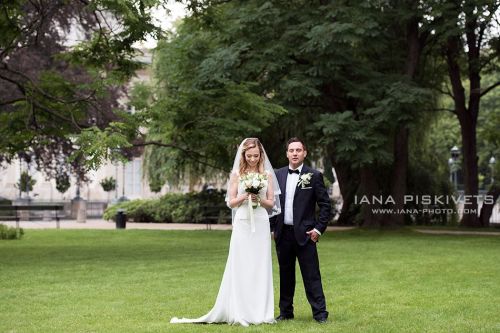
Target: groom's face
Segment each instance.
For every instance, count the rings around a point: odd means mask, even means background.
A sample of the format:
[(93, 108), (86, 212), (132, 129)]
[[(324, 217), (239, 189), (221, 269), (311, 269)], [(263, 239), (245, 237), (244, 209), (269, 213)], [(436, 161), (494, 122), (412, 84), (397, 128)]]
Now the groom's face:
[(306, 156), (307, 156), (307, 152), (304, 148), (301, 142), (293, 142), (288, 145), (287, 152), (287, 157), (289, 161), (289, 165), (294, 169), (298, 168), (303, 162)]

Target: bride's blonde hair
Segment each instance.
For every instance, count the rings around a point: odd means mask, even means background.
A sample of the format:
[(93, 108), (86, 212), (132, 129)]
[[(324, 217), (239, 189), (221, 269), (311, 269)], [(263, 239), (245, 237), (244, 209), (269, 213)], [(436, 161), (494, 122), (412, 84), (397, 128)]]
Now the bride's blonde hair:
[(243, 144), (239, 168), (239, 174), (242, 175), (246, 172), (248, 168), (248, 164), (246, 161), (245, 154), (247, 150), (257, 147), (259, 148), (260, 156), (259, 161), (257, 166), (259, 174), (260, 173), (264, 173), (264, 151), (262, 145), (258, 139), (256, 138), (247, 138)]

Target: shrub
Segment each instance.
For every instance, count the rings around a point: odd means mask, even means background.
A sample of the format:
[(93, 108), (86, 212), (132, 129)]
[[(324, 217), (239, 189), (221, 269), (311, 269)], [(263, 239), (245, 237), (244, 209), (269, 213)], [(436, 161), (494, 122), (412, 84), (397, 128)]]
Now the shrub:
[(70, 178), (68, 174), (63, 173), (58, 175), (57, 175), (55, 180), (56, 182), (56, 187), (57, 191), (63, 194), (69, 189), (71, 185)]
[[(136, 200), (129, 201), (116, 204), (107, 208), (103, 216), (106, 220), (114, 219), (118, 209), (125, 209), (128, 219), (138, 222), (157, 222), (180, 223), (187, 223), (206, 222), (207, 218), (206, 214), (211, 215), (208, 211), (206, 207), (223, 207), (225, 210), (225, 201), (224, 203), (225, 192), (221, 191), (212, 191), (211, 193), (205, 192), (181, 194), (182, 193), (169, 193), (158, 199)], [(226, 213), (230, 215), (229, 208)]]
[(32, 191), (35, 184), (36, 184), (36, 180), (27, 173), (29, 172), (23, 171), (21, 174), (17, 184), (17, 188), (24, 192), (28, 192)]
[(0, 198), (0, 205), (12, 205), (12, 201), (8, 199), (1, 197)]
[(133, 220), (137, 222), (150, 222), (155, 220), (152, 214), (152, 207), (154, 207), (158, 200), (157, 199), (145, 200), (140, 199), (138, 200), (133, 200), (119, 203), (108, 207), (103, 214), (103, 218), (107, 220), (114, 220), (119, 208), (120, 209), (124, 209), (129, 219)]
[(197, 203), (189, 199), (190, 194), (181, 194), (174, 193), (168, 194), (159, 199), (159, 204), (155, 208), (154, 216), (156, 222), (165, 222), (184, 223), (192, 221), (193, 216), (197, 208)]
[(15, 239), (22, 239), (20, 238), (24, 235), (24, 231), (21, 227), (18, 232), (16, 228), (7, 226), (2, 224), (0, 224), (0, 239), (6, 239), (10, 240)]

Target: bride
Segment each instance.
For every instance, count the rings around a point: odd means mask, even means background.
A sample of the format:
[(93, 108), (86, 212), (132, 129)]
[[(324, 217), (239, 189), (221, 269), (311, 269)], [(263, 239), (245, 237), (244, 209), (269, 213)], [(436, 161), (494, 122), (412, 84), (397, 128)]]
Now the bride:
[[(272, 274), (271, 243), (269, 217), (279, 214), (281, 210), (278, 197), (280, 191), (276, 177), (262, 145), (257, 138), (247, 138), (241, 143), (237, 152), (228, 184), (226, 199), (227, 204), (232, 209), (233, 217), (232, 221), (233, 225), (228, 257), (218, 295), (213, 308), (205, 315), (196, 319), (172, 318), (170, 323), (220, 323), (239, 324), (246, 327), (250, 324), (274, 323), (274, 298)], [(259, 194), (252, 194), (247, 191), (250, 184), (249, 178), (261, 179)]]

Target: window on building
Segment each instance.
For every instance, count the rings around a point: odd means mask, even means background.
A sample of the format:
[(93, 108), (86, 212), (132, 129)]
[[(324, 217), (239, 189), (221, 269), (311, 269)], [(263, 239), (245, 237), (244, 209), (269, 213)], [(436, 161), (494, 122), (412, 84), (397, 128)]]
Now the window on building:
[(140, 197), (143, 195), (142, 190), (142, 160), (139, 158), (135, 158), (131, 161), (125, 165), (125, 195), (129, 197), (133, 197), (135, 196)]

